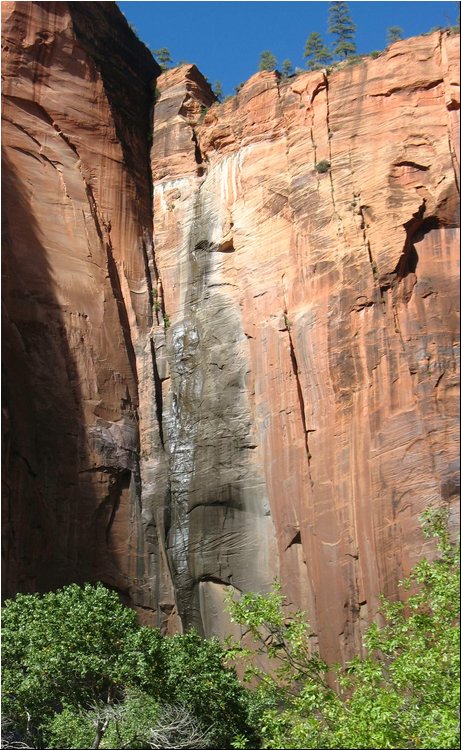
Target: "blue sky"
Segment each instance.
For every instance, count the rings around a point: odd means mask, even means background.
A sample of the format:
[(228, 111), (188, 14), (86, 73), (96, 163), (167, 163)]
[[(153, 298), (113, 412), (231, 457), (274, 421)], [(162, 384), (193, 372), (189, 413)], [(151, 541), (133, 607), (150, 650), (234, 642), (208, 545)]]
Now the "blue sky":
[[(193, 62), (211, 82), (220, 81), (226, 95), (234, 93), (234, 88), (256, 72), (261, 51), (268, 49), (278, 58), (279, 68), (284, 59), (289, 58), (294, 66), (304, 67), (303, 51), (306, 39), (312, 31), (318, 31), (328, 43), (332, 41), (327, 35), (328, 2), (304, 1), (212, 1), (146, 1), (131, 0), (117, 4), (145, 44), (154, 49), (167, 46), (175, 64), (181, 61)], [(358, 54), (383, 49), (386, 45), (386, 29), (391, 26), (402, 26), (405, 37), (421, 34), (436, 26), (455, 25), (459, 10), (459, 3), (441, 1), (397, 1), (390, 2), (348, 2), (352, 18), (357, 27), (356, 42)]]

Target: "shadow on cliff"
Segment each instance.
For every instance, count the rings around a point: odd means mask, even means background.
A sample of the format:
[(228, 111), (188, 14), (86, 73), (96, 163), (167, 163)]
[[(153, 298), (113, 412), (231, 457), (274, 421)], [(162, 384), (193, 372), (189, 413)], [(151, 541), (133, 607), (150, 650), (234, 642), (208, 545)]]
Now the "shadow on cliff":
[(2, 179), (3, 195), (2, 228), (2, 439), (2, 562), (3, 596), (8, 598), (18, 592), (45, 591), (70, 583), (97, 579), (99, 567), (98, 552), (93, 546), (104, 532), (93, 529), (93, 534), (83, 533), (98, 516), (97, 500), (91, 482), (81, 483), (81, 466), (86, 464), (86, 454), (82, 397), (74, 359), (69, 346), (63, 312), (57, 299), (55, 284), (47, 256), (46, 243), (37, 225), (26, 185), (2, 148)]

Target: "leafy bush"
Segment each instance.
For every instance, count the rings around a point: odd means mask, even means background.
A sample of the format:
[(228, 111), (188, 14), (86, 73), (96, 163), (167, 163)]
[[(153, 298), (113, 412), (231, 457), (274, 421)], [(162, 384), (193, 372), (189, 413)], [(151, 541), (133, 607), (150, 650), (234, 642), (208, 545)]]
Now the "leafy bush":
[[(186, 748), (459, 748), (459, 546), (450, 542), (444, 509), (427, 511), (423, 520), (424, 533), (438, 538), (438, 559), (418, 563), (402, 586), (407, 592), (406, 602), (382, 601), (383, 626), (371, 625), (365, 637), (366, 657), (353, 659), (345, 668), (329, 667), (310, 647), (311, 630), (303, 612), (286, 613), (279, 585), (268, 595), (249, 593), (227, 603), (232, 619), (247, 631), (253, 646), (230, 639), (226, 651), (216, 639), (204, 640), (195, 631), (163, 638), (158, 630), (137, 626), (135, 613), (120, 604), (118, 596), (101, 585), (69, 586), (48, 595), (19, 595), (3, 608), (3, 716), (7, 718), (6, 745), (57, 748), (165, 747)], [(225, 666), (242, 660), (247, 690), (238, 682), (234, 669)], [(271, 670), (262, 669), (257, 657), (264, 657)]]
[(167, 705), (161, 704), (142, 691), (129, 688), (121, 701), (111, 705), (103, 703), (97, 704), (88, 710), (76, 710), (66, 706), (61, 713), (56, 713), (47, 732), (51, 748), (71, 747), (81, 749), (97, 746), (101, 748), (156, 748), (160, 747), (189, 748), (203, 748), (212, 747), (211, 730), (204, 730), (186, 705)]
[(319, 173), (326, 173), (330, 169), (331, 165), (329, 161), (327, 160), (322, 160), (315, 165), (315, 170)]
[[(75, 584), (45, 595), (20, 595), (6, 602), (3, 611), (3, 653), (2, 710), (13, 728), (14, 736), (38, 747), (92, 747), (97, 733), (101, 734), (99, 747), (115, 747), (112, 733), (117, 730), (127, 736), (134, 726), (144, 726), (143, 737), (148, 730), (135, 716), (144, 712), (150, 730), (160, 730), (158, 717), (187, 705), (187, 714), (180, 723), (183, 728), (192, 722), (200, 736), (216, 748), (227, 747), (237, 733), (253, 736), (247, 717), (246, 691), (239, 683), (234, 671), (224, 666), (225, 650), (216, 640), (206, 641), (193, 631), (169, 638), (163, 638), (158, 630), (137, 625), (135, 612), (123, 606), (117, 595), (100, 585), (87, 585), (82, 588)], [(130, 747), (149, 747), (135, 744)]]
[[(250, 633), (256, 646), (250, 649), (237, 642), (230, 643), (229, 657), (243, 659), (246, 664), (246, 679), (260, 682), (253, 694), (252, 719), (261, 735), (263, 748), (459, 748), (459, 545), (450, 544), (446, 522), (446, 512), (441, 509), (424, 514), (424, 534), (437, 536), (439, 557), (432, 562), (421, 560), (402, 584), (404, 589), (417, 588), (404, 603), (382, 600), (383, 627), (373, 624), (364, 639), (368, 654), (364, 659), (358, 657), (343, 668), (329, 668), (309, 647), (310, 627), (300, 611), (287, 618), (279, 586), (268, 595), (246, 594), (238, 601), (228, 600), (231, 618)], [(270, 675), (255, 667), (255, 655), (268, 657), (273, 665)], [(333, 677), (336, 682), (336, 691), (329, 686)]]

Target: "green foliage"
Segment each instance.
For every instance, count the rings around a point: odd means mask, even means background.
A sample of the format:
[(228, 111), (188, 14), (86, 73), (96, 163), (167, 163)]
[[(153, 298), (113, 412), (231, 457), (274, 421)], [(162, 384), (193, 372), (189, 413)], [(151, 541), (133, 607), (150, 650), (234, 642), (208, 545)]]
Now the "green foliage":
[[(288, 613), (283, 610), (284, 598), (280, 592), (280, 587), (277, 582), (269, 594), (263, 595), (251, 593), (243, 595), (237, 602), (230, 595), (227, 602), (232, 621), (244, 628), (246, 636), (254, 645), (246, 647), (231, 638), (228, 642), (230, 660), (242, 660), (244, 667), (244, 680), (253, 684), (251, 709), (250, 716), (262, 739), (261, 748), (321, 747), (325, 745), (305, 745), (305, 731), (301, 732), (303, 738), (295, 739), (304, 721), (304, 713), (331, 700), (338, 700), (325, 680), (327, 665), (311, 650), (309, 640), (312, 633), (303, 612)], [(270, 670), (266, 671), (256, 664), (265, 656), (269, 661)]]
[(121, 606), (117, 595), (101, 586), (96, 587), (72, 585), (55, 593), (49, 593), (41, 597), (34, 595), (18, 595), (15, 600), (6, 602), (3, 612), (3, 695), (2, 706), (4, 714), (25, 732), (28, 724), (38, 728), (53, 715), (64, 698), (73, 705), (84, 704), (106, 695), (109, 689), (122, 684), (128, 676), (124, 657), (125, 645), (136, 632), (136, 616), (133, 611)]
[(304, 56), (306, 59), (306, 64), (309, 70), (313, 70), (320, 69), (328, 65), (332, 59), (331, 53), (323, 41), (321, 35), (317, 32), (312, 32), (307, 39), (304, 50)]
[(364, 63), (364, 57), (360, 55), (351, 55), (347, 57), (346, 64), (345, 62), (346, 67), (350, 67), (362, 64)]
[(169, 316), (165, 313), (164, 313), (163, 317), (163, 321), (165, 330), (166, 330), (170, 327), (171, 323)]
[(210, 736), (214, 747), (225, 747), (226, 737), (243, 732), (252, 737), (246, 717), (247, 705), (247, 697), (238, 682), (233, 669), (223, 669), (223, 661), (226, 655), (223, 647), (217, 639), (204, 640), (194, 631), (190, 631), (183, 635), (177, 635), (164, 640), (165, 653), (168, 670), (165, 674), (164, 688), (172, 703), (179, 702), (187, 697), (187, 705), (197, 717), (213, 725)]
[(373, 50), (370, 54), (370, 56), (374, 59), (378, 58), (382, 53), (382, 51), (378, 50)]
[(3, 612), (3, 713), (12, 723), (15, 733), (41, 747), (92, 747), (96, 730), (105, 725), (101, 747), (119, 747), (124, 745), (114, 744), (110, 732), (140, 725), (143, 704), (150, 727), (157, 705), (166, 703), (171, 708), (185, 703), (202, 737), (205, 733), (216, 748), (228, 746), (235, 734), (253, 735), (247, 717), (246, 692), (239, 683), (233, 670), (224, 666), (225, 652), (217, 641), (205, 641), (194, 632), (163, 639), (158, 630), (137, 626), (135, 612), (123, 606), (116, 595), (100, 585), (83, 588), (73, 585), (45, 595), (20, 595), (6, 603)]
[(111, 705), (106, 703), (95, 704), (88, 710), (75, 709), (65, 706), (62, 712), (55, 715), (48, 729), (48, 748), (88, 748), (92, 747), (109, 748), (189, 747), (200, 748), (210, 747), (212, 740), (208, 730), (203, 730), (188, 708), (180, 705), (168, 706), (152, 698), (147, 694), (137, 689), (129, 688), (121, 700)]
[(161, 305), (160, 301), (158, 297), (158, 293), (157, 289), (152, 289), (152, 306), (154, 311), (157, 312), (161, 311)]
[(46, 735), (47, 739), (47, 744), (49, 748), (91, 748), (95, 740), (96, 727), (93, 720), (93, 717), (90, 711), (85, 712), (78, 709), (74, 706), (64, 705), (62, 710), (54, 714), (47, 727)]
[[(226, 651), (216, 639), (204, 640), (194, 631), (164, 639), (156, 629), (137, 626), (135, 612), (122, 606), (116, 594), (99, 585), (72, 586), (44, 595), (19, 595), (3, 608), (3, 714), (9, 721), (8, 736), (36, 747), (101, 748), (125, 747), (304, 748), (459, 748), (459, 546), (450, 541), (445, 508), (428, 510), (423, 517), (424, 535), (437, 538), (437, 558), (418, 562), (402, 585), (406, 601), (381, 600), (382, 625), (372, 624), (365, 635), (366, 657), (354, 659), (344, 667), (329, 667), (317, 654), (305, 613), (288, 611), (278, 583), (268, 595), (249, 593), (236, 600), (229, 596), (227, 605), (233, 621), (245, 631), (244, 639), (229, 640)], [(238, 660), (242, 665), (246, 690), (238, 682), (234, 669), (225, 666)]]
[(319, 173), (324, 173), (328, 172), (331, 166), (330, 162), (327, 160), (322, 160), (315, 165), (315, 170)]
[(275, 56), (268, 50), (264, 50), (260, 55), (260, 59), (258, 69), (260, 71), (274, 71), (277, 65), (277, 60)]
[[(227, 601), (231, 616), (252, 638), (255, 646), (246, 648), (234, 642), (229, 653), (232, 658), (242, 658), (247, 665), (246, 678), (258, 681), (253, 691), (252, 719), (262, 736), (261, 748), (458, 748), (459, 743), (459, 545), (450, 544), (445, 509), (429, 510), (423, 517), (424, 534), (438, 538), (438, 558), (432, 562), (421, 560), (401, 587), (412, 592), (404, 603), (382, 600), (383, 626), (371, 625), (364, 640), (368, 656), (354, 659), (343, 669), (336, 667), (328, 669), (309, 646), (310, 630), (302, 613), (288, 615), (278, 586), (267, 596), (249, 594), (236, 601)], [(268, 656), (272, 667), (269, 674), (255, 667), (255, 656)], [(337, 691), (329, 686), (335, 679)], [(240, 737), (240, 744), (233, 747), (246, 747)]]
[(171, 55), (169, 51), (166, 47), (163, 47), (158, 49), (152, 50), (152, 53), (156, 59), (162, 71), (167, 71), (172, 64), (172, 60)]
[(397, 41), (402, 39), (403, 35), (403, 29), (398, 26), (392, 26), (387, 29), (387, 35), (386, 40), (387, 46)]
[(157, 87), (155, 79), (152, 84), (153, 99), (153, 103), (155, 104), (161, 96), (161, 92), (159, 88)]
[(200, 114), (198, 122), (198, 124), (202, 124), (208, 111), (208, 107), (206, 105), (202, 104), (200, 106)]
[(221, 82), (218, 79), (213, 85), (212, 89), (216, 97), (219, 102), (222, 102), (223, 98), (223, 90)]
[(289, 77), (293, 72), (293, 68), (291, 60), (287, 59), (286, 59), (282, 62), (282, 66), (281, 71), (283, 77)]
[(349, 7), (346, 2), (331, 2), (329, 9), (328, 32), (336, 38), (335, 44), (333, 50), (334, 54), (340, 57), (346, 57), (356, 52), (356, 46), (354, 40), (356, 30), (356, 26), (352, 21), (350, 14)]

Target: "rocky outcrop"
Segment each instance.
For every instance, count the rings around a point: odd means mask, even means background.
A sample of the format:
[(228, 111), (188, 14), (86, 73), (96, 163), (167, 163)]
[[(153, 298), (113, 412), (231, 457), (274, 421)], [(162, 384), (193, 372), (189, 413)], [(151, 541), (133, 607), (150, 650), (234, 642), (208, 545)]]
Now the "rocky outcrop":
[(19, 590), (45, 590), (68, 582), (101, 579), (121, 591), (130, 601), (146, 603), (149, 557), (141, 521), (138, 425), (146, 416), (139, 409), (139, 392), (151, 378), (152, 360), (145, 340), (151, 324), (150, 269), (152, 265), (151, 179), (148, 164), (151, 105), (154, 77), (160, 72), (147, 49), (134, 36), (114, 3), (6, 3), (2, 3), (3, 29), (3, 199), (4, 215), (3, 268), (4, 464), (4, 596)]
[(359, 650), (363, 628), (377, 611), (379, 593), (395, 595), (397, 582), (428, 548), (417, 519), (429, 502), (453, 503), (459, 486), (458, 459), (459, 322), (457, 249), (459, 240), (459, 37), (441, 33), (395, 43), (381, 58), (281, 80), (277, 73), (256, 73), (231, 100), (219, 106), (202, 74), (191, 64), (166, 72), (154, 83), (158, 69), (113, 3), (6, 3), (2, 3), (4, 44), (4, 317), (4, 592), (49, 589), (68, 582), (100, 579), (120, 592), (146, 621), (171, 631), (194, 625), (207, 635), (224, 633), (230, 628), (222, 609), (226, 590), (266, 590), (278, 575), (290, 602), (308, 610), (324, 658), (345, 659)]
[(241, 590), (265, 588), (270, 578), (279, 574), (290, 601), (308, 610), (323, 653), (329, 659), (346, 658), (359, 650), (363, 628), (377, 611), (379, 594), (395, 595), (398, 581), (425, 550), (417, 518), (429, 503), (453, 500), (459, 486), (457, 455), (459, 362), (456, 254), (459, 240), (458, 188), (459, 88), (455, 67), (460, 37), (436, 34), (398, 43), (378, 59), (283, 80), (275, 73), (256, 73), (231, 101), (209, 108), (209, 90), (192, 66), (172, 71), (159, 78), (160, 97), (155, 109), (153, 150), (155, 258), (163, 289), (162, 305), (169, 319), (165, 349), (171, 377), (163, 383), (164, 427), (170, 457), (173, 517), (168, 535), (182, 613), (209, 633), (224, 630), (218, 602), (227, 583)]

